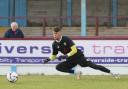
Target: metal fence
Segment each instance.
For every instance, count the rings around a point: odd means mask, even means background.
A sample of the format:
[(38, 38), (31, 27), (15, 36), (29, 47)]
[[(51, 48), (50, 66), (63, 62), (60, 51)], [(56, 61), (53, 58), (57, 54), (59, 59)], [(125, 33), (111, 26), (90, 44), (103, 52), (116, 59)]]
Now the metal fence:
[[(42, 28), (45, 33), (45, 28), (48, 27), (58, 26), (65, 27), (81, 27), (81, 17), (79, 16), (74, 16), (70, 17), (64, 16), (33, 16), (29, 17), (31, 16), (27, 17), (20, 16), (18, 17), (0, 17), (0, 21), (4, 19), (9, 19), (9, 21), (16, 21), (20, 24), (19, 25), (23, 27), (42, 27)], [(118, 16), (114, 17), (108, 16), (87, 16), (87, 27), (94, 27), (93, 31), (94, 30), (96, 31), (96, 35), (98, 35), (99, 31), (100, 26), (101, 27), (105, 27), (109, 28), (114, 27), (127, 27), (128, 25), (128, 16)], [(27, 22), (26, 26), (23, 26), (25, 25), (21, 23), (21, 22), (22, 21), (18, 22), (19, 20), (23, 20), (24, 19), (27, 21), (26, 24)], [(71, 26), (69, 25), (67, 21), (70, 18), (72, 22)], [(113, 22), (113, 20), (116, 20), (116, 26)], [(0, 27), (4, 27), (2, 26), (0, 26)], [(10, 22), (9, 23), (10, 25)]]

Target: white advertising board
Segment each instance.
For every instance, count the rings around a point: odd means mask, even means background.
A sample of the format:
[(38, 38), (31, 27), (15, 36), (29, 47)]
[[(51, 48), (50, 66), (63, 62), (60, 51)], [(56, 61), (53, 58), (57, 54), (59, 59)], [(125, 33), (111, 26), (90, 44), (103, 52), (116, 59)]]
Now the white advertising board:
[[(47, 57), (49, 57), (52, 51), (52, 44), (53, 40), (1, 40), (0, 43), (0, 64), (42, 64), (43, 60)], [(74, 40), (74, 41), (79, 49), (83, 52), (86, 57), (88, 57), (88, 59), (98, 64), (111, 64), (115, 65), (118, 64), (127, 65), (128, 63), (128, 41), (126, 40)], [(60, 61), (55, 60), (55, 61), (49, 63), (54, 64), (55, 64), (59, 62)]]

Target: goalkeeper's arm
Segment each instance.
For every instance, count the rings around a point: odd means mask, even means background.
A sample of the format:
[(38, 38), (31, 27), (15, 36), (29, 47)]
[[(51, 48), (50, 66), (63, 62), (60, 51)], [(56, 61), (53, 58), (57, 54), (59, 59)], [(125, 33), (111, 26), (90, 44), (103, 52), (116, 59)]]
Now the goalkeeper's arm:
[(68, 57), (72, 56), (77, 53), (77, 49), (75, 45), (71, 46), (71, 51), (68, 53), (67, 54)]
[(77, 49), (75, 45), (71, 46), (71, 51), (68, 53), (64, 55), (59, 56), (58, 60), (64, 59), (68, 59), (68, 57), (70, 57), (77, 53)]
[[(69, 56), (67, 57), (73, 56), (76, 52), (77, 54), (77, 49), (75, 45), (74, 45), (72, 46), (71, 47), (71, 51), (65, 55)], [(50, 60), (55, 60), (57, 55), (53, 55), (53, 53), (50, 57), (49, 56)]]

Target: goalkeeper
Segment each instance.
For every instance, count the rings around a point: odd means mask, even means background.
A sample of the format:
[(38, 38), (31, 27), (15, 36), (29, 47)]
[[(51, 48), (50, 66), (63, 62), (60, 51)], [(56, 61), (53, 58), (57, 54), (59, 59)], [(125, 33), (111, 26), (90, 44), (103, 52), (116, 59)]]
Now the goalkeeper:
[(59, 51), (65, 55), (58, 56), (60, 57), (58, 58), (59, 60), (64, 59), (66, 59), (66, 61), (59, 63), (56, 67), (57, 70), (63, 72), (76, 74), (77, 75), (77, 79), (80, 79), (81, 71), (74, 71), (72, 68), (76, 66), (77, 64), (81, 66), (82, 67), (90, 67), (97, 70), (101, 70), (100, 71), (112, 74), (115, 78), (116, 78), (120, 77), (116, 74), (113, 74), (110, 70), (104, 67), (105, 66), (97, 65), (95, 64), (90, 61), (89, 60), (88, 62), (86, 57), (84, 57), (84, 55), (81, 50), (77, 49), (76, 45), (74, 43), (70, 38), (66, 36), (62, 36), (61, 33), (61, 28), (57, 27), (55, 27), (53, 31), (53, 36), (55, 41), (53, 42), (52, 47), (53, 51), (51, 56), (47, 59), (44, 60), (44, 63), (46, 63), (50, 61), (51, 60), (57, 59), (56, 58), (56, 57)]

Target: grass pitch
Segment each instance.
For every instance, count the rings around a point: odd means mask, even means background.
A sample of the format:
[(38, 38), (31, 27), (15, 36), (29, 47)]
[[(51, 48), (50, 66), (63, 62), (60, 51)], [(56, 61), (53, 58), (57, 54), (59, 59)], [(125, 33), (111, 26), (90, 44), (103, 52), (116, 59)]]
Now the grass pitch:
[(121, 76), (121, 78), (120, 79), (116, 79), (111, 76), (86, 76), (88, 75), (82, 76), (81, 80), (76, 80), (75, 76), (71, 75), (63, 76), (49, 76), (33, 75), (27, 76), (27, 75), (25, 76), (19, 76), (19, 78), (17, 82), (15, 83), (11, 83), (7, 81), (6, 76), (0, 76), (0, 89), (128, 89), (128, 76)]

